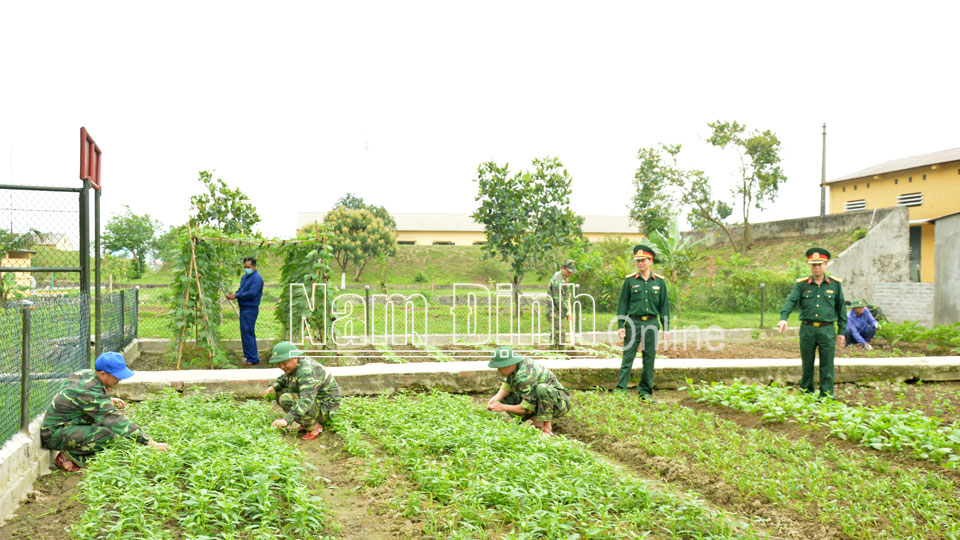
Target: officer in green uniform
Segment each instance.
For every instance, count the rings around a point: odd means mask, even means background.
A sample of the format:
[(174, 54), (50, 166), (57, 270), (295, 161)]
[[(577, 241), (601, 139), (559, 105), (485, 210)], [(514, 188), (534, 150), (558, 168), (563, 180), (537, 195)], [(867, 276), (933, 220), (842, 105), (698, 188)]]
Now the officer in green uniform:
[(627, 275), (622, 287), (617, 310), (618, 320), (618, 334), (624, 346), (617, 389), (626, 390), (638, 348), (642, 348), (642, 371), (638, 389), (641, 398), (648, 399), (652, 398), (654, 366), (659, 326), (658, 321), (662, 325), (665, 344), (669, 339), (669, 303), (666, 283), (664, 277), (652, 272), (652, 266), (655, 261), (655, 252), (651, 247), (641, 244), (633, 248), (637, 272)]
[(833, 398), (834, 388), (834, 357), (836, 345), (843, 346), (845, 341), (844, 334), (847, 324), (847, 317), (841, 283), (838, 278), (825, 276), (825, 266), (831, 255), (826, 249), (816, 247), (807, 250), (806, 254), (811, 271), (811, 276), (798, 279), (781, 310), (781, 319), (778, 324), (778, 329), (781, 333), (787, 326), (787, 319), (792, 311), (798, 307), (801, 324), (799, 334), (802, 364), (801, 389), (805, 392), (814, 393), (814, 365), (816, 352), (819, 348), (820, 397), (828, 396)]
[(553, 308), (550, 313), (551, 323), (551, 343), (559, 343), (561, 339), (564, 320), (570, 322), (570, 311), (569, 306), (570, 300), (569, 295), (565, 293), (562, 299), (560, 293), (561, 285), (568, 282), (570, 277), (576, 270), (575, 261), (568, 259), (562, 265), (560, 270), (554, 273), (549, 282), (548, 293), (553, 301)]
[(320, 364), (311, 358), (300, 356), (304, 353), (289, 341), (277, 343), (269, 363), (278, 365), (285, 372), (272, 384), (265, 389), (265, 397), (275, 392), (277, 402), (286, 413), (285, 417), (272, 421), (271, 427), (284, 428), (296, 421), (300, 424), (303, 435), (302, 440), (315, 440), (323, 430), (323, 425), (329, 422), (332, 412), (339, 407), (340, 399), (339, 387), (334, 377)]
[(96, 359), (93, 370), (85, 369), (71, 374), (65, 387), (54, 399), (49, 406), (42, 421), (40, 434), (42, 447), (60, 451), (54, 460), (57, 465), (68, 472), (76, 471), (85, 466), (90, 458), (105, 447), (108, 441), (122, 437), (133, 439), (140, 444), (149, 445), (161, 451), (169, 450), (169, 446), (155, 441), (146, 435), (140, 427), (120, 412), (126, 405), (120, 398), (110, 398), (109, 390), (121, 380), (131, 377), (133, 373), (126, 365), (122, 355), (115, 352), (105, 352)]
[(509, 347), (500, 347), (495, 350), (488, 366), (497, 369), (502, 378), (501, 389), (488, 401), (487, 409), (496, 412), (504, 412), (519, 416), (521, 422), (531, 420), (534, 426), (547, 435), (552, 435), (552, 421), (568, 412), (571, 405), (569, 393), (550, 370), (538, 363), (518, 355)]

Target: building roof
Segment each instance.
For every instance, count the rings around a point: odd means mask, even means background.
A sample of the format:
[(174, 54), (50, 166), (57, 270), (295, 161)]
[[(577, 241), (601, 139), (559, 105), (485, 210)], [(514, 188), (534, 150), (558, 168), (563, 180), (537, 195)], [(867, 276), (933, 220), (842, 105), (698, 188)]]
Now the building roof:
[(867, 168), (860, 171), (827, 181), (827, 184), (849, 180), (870, 177), (876, 175), (911, 169), (960, 160), (960, 147), (951, 149), (944, 150), (928, 154), (897, 159)]
[[(396, 213), (391, 215), (396, 221), (398, 231), (446, 231), (469, 232), (484, 232), (483, 225), (474, 221), (470, 214)], [(631, 224), (628, 216), (583, 216), (582, 233), (618, 233), (622, 234), (637, 233), (639, 228)], [(297, 222), (297, 228), (301, 229), (315, 222), (322, 222), (327, 212), (299, 212)]]

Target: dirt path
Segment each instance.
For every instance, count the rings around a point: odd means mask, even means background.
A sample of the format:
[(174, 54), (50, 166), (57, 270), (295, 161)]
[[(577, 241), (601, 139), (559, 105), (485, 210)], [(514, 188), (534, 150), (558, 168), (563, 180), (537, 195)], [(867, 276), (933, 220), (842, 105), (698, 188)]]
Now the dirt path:
[(79, 516), (86, 510), (86, 506), (70, 498), (75, 494), (79, 482), (82, 478), (82, 473), (67, 474), (58, 471), (40, 478), (35, 482), (33, 495), (22, 503), (13, 518), (0, 527), (0, 539), (47, 540), (69, 540), (68, 527), (79, 520)]

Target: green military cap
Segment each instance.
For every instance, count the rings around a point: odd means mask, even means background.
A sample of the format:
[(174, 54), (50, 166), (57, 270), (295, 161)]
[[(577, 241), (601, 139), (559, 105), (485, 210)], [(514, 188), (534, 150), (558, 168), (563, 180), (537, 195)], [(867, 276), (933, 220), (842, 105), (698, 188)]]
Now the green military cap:
[(576, 269), (576, 265), (575, 261), (571, 259), (567, 259), (562, 265), (562, 268), (565, 268), (571, 271), (575, 271)]
[(866, 301), (862, 298), (858, 298), (853, 300), (850, 307), (853, 308), (862, 308), (867, 307), (867, 305)]
[(643, 244), (639, 244), (633, 248), (634, 258), (636, 260), (644, 258), (648, 258), (651, 259), (651, 262), (655, 262), (655, 252), (652, 248), (647, 245)]
[(272, 364), (282, 362), (289, 359), (295, 358), (302, 355), (305, 351), (300, 350), (292, 343), (288, 341), (284, 341), (277, 343), (273, 349), (273, 354), (269, 361)]
[(814, 264), (825, 263), (831, 258), (830, 252), (825, 249), (817, 247), (807, 249), (806, 254), (808, 259), (807, 263)]
[(504, 347), (499, 347), (495, 350), (487, 367), (493, 368), (497, 368), (509, 366), (521, 362), (522, 358), (513, 351), (511, 347), (503, 346)]

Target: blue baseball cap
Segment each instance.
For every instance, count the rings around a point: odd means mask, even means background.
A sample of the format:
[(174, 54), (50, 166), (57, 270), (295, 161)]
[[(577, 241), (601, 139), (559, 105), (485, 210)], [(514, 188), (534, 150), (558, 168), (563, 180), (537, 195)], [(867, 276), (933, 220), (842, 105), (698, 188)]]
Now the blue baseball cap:
[(114, 352), (103, 352), (96, 360), (94, 366), (96, 370), (108, 373), (122, 380), (126, 379), (134, 375), (134, 372), (129, 369), (126, 365), (123, 357), (120, 353)]

